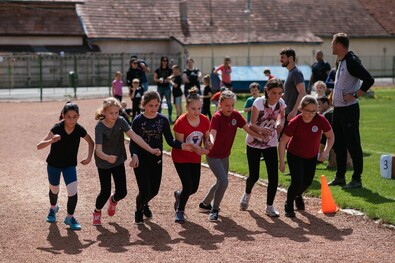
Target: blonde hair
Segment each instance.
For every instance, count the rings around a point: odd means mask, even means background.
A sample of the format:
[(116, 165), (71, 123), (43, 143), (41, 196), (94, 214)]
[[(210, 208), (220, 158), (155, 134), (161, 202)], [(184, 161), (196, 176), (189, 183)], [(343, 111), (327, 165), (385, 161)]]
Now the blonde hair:
[(232, 91), (228, 90), (223, 90), (225, 91), (221, 92), (219, 102), (221, 102), (226, 99), (231, 99), (236, 100), (236, 96)]
[(116, 98), (112, 97), (109, 97), (103, 100), (103, 104), (101, 108), (97, 109), (95, 113), (95, 120), (102, 120), (105, 118), (103, 114), (103, 111), (106, 111), (109, 107), (114, 106), (121, 108), (121, 104), (120, 103)]
[(116, 71), (115, 74), (116, 78), (118, 76), (122, 76), (122, 73), (120, 71)]
[(198, 93), (199, 90), (198, 89), (196, 86), (193, 86), (192, 88), (188, 90), (188, 95), (186, 99), (186, 105), (187, 105), (191, 104), (189, 103), (195, 100), (199, 100), (200, 102), (200, 97)]
[(322, 86), (324, 88), (324, 92), (325, 91), (327, 87), (326, 86), (325, 82), (321, 81), (316, 81), (318, 82), (315, 82), (313, 86), (315, 90), (317, 86)]

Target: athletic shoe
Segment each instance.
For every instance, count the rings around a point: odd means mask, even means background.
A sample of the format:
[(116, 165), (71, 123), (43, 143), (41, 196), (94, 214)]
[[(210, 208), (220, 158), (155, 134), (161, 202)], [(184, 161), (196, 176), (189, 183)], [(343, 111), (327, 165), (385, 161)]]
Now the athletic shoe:
[(108, 207), (107, 211), (109, 216), (114, 216), (114, 215), (116, 211), (117, 202), (114, 203), (113, 200), (114, 193), (113, 195), (112, 193), (108, 201)]
[(346, 185), (346, 183), (345, 178), (341, 178), (335, 177), (333, 181), (332, 179), (332, 181), (328, 183), (328, 186), (335, 186), (339, 185), (342, 186)]
[(67, 217), (64, 219), (64, 223), (67, 225), (69, 225), (72, 230), (81, 230), (81, 226), (80, 225), (74, 217)]
[(148, 204), (147, 204), (145, 205), (144, 205), (143, 209), (143, 213), (146, 218), (151, 219), (152, 219), (153, 215), (152, 211), (150, 209)]
[(179, 204), (180, 200), (180, 192), (178, 191), (174, 191), (175, 202), (174, 205), (174, 210), (177, 211), (178, 209)]
[(249, 205), (249, 201), (251, 196), (251, 194), (244, 193), (240, 201), (240, 210), (245, 210), (247, 209)]
[(285, 216), (288, 217), (295, 217), (294, 209), (293, 207), (293, 203), (292, 205), (288, 205), (286, 201), (284, 208), (285, 212)]
[(93, 224), (94, 226), (98, 226), (101, 225), (101, 212), (93, 212)]
[(343, 186), (343, 189), (349, 189), (362, 188), (362, 182), (360, 181), (353, 180), (348, 184)]
[(220, 210), (214, 209), (210, 212), (209, 216), (209, 220), (213, 222), (214, 222), (218, 221), (218, 217), (219, 211)]
[(54, 210), (51, 208), (50, 207), (49, 213), (47, 217), (47, 222), (50, 222), (51, 223), (56, 221), (56, 214), (59, 210), (59, 206), (56, 206), (55, 210)]
[(141, 211), (135, 211), (135, 223), (138, 224), (144, 224), (143, 216), (143, 212)]
[(305, 210), (305, 204), (302, 196), (297, 196), (295, 199), (295, 203), (296, 209), (301, 211)]
[(212, 208), (211, 204), (207, 205), (202, 202), (199, 204), (199, 206), (200, 212), (207, 213), (209, 213), (212, 209)]
[(270, 217), (278, 217), (280, 216), (279, 212), (275, 210), (273, 206), (267, 206), (265, 213)]
[(182, 224), (185, 223), (184, 212), (185, 211), (177, 211), (176, 214), (175, 218), (175, 222), (178, 223)]

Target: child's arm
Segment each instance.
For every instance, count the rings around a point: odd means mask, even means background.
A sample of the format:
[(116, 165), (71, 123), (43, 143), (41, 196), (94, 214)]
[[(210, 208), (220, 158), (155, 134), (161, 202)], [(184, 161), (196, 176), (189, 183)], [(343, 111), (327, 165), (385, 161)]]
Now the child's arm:
[(288, 142), (290, 138), (290, 137), (284, 134), (283, 134), (280, 140), (278, 147), (278, 155), (280, 163), (279, 169), (283, 174), (285, 170), (285, 159), (284, 161), (285, 155), (285, 151), (286, 145)]
[(277, 132), (278, 134), (283, 130), (285, 122), (285, 110), (283, 109), (278, 116), (279, 123), (276, 127)]
[(326, 137), (327, 138), (325, 147), (323, 152), (319, 155), (319, 160), (317, 161), (324, 162), (327, 157), (328, 156), (331, 149), (334, 143), (335, 139), (335, 137), (332, 129), (327, 132), (324, 133)]
[(242, 128), (249, 134), (254, 137), (257, 138), (263, 139), (265, 136), (263, 134), (253, 131), (255, 130), (250, 129), (248, 124), (245, 124)]
[(85, 139), (88, 144), (88, 155), (86, 159), (81, 161), (81, 164), (85, 165), (89, 163), (91, 160), (93, 153), (94, 147), (94, 143), (90, 135), (88, 134), (86, 134), (85, 137), (82, 138)]
[(103, 152), (102, 145), (100, 144), (96, 144), (96, 147), (95, 152), (98, 157), (103, 160), (107, 161), (107, 162), (112, 164), (116, 162), (117, 158), (117, 156), (113, 155), (108, 155)]
[(130, 130), (126, 132), (126, 133), (130, 139), (131, 139), (142, 148), (152, 154), (159, 156), (161, 155), (161, 153), (160, 149), (156, 148), (154, 149), (152, 148), (145, 142), (143, 138), (138, 135), (131, 129)]
[(37, 144), (37, 149), (39, 150), (44, 148), (51, 144), (56, 142), (60, 140), (61, 140), (61, 136), (57, 134), (53, 134), (50, 130), (47, 135)]
[(266, 136), (269, 136), (272, 132), (269, 128), (263, 127), (259, 127), (261, 126), (256, 125), (259, 113), (259, 110), (254, 106), (251, 107), (252, 109), (250, 123), (250, 127), (252, 130), (262, 134)]

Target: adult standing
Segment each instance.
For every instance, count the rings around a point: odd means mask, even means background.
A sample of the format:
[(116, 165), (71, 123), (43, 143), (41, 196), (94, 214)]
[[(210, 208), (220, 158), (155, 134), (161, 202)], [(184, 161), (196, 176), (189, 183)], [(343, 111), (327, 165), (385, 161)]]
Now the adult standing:
[(139, 59), (138, 58), (136, 55), (132, 55), (130, 59), (135, 59), (137, 60), (137, 64), (138, 68), (139, 69), (143, 72), (142, 73), (140, 81), (144, 89), (144, 91), (145, 93), (148, 89), (148, 80), (146, 74), (147, 72), (148, 74), (151, 70), (145, 60)]
[[(331, 48), (333, 53), (339, 60), (339, 66), (336, 74), (333, 95), (333, 102), (334, 108), (332, 125), (336, 139), (334, 147), (336, 155), (337, 169), (335, 179), (328, 184), (331, 185), (341, 185), (347, 189), (362, 187), (361, 177), (363, 170), (363, 157), (359, 129), (359, 124), (360, 112), (358, 98), (364, 94), (373, 85), (374, 80), (370, 74), (363, 66), (360, 60), (353, 52), (348, 50), (349, 46), (349, 37), (344, 33), (338, 33), (333, 36)], [(346, 171), (347, 155), (347, 149), (351, 156), (354, 169), (351, 182), (346, 185), (345, 175)], [(362, 85), (360, 82), (362, 79)]]
[(287, 107), (285, 110), (285, 126), (287, 122), (297, 115), (299, 106), (302, 99), (306, 94), (304, 81), (304, 77), (301, 71), (295, 64), (296, 55), (295, 51), (291, 48), (283, 48), (280, 53), (280, 62), (282, 66), (287, 68), (289, 72), (288, 76), (284, 84), (284, 100)]
[(168, 118), (170, 123), (172, 123), (172, 111), (171, 94), (171, 90), (170, 83), (171, 79), (168, 77), (172, 75), (172, 70), (169, 66), (169, 60), (167, 56), (162, 56), (161, 58), (159, 67), (155, 70), (153, 81), (157, 83), (157, 90), (160, 96), (160, 103), (158, 112), (161, 113), (162, 105), (163, 101), (163, 97), (165, 97), (168, 109)]
[(311, 94), (312, 87), (316, 81), (321, 81), (325, 82), (331, 69), (331, 68), (330, 64), (326, 61), (324, 61), (324, 55), (322, 51), (318, 50), (316, 53), (315, 57), (317, 61), (312, 66), (312, 72), (309, 83), (307, 89), (307, 94)]
[(202, 75), (201, 71), (197, 68), (194, 67), (194, 61), (193, 59), (189, 57), (186, 61), (187, 65), (187, 69), (184, 69), (182, 77), (184, 84), (184, 94), (187, 99), (188, 95), (188, 90), (194, 86), (198, 87), (199, 93), (200, 94), (201, 94), (200, 87), (200, 80), (202, 76)]
[[(138, 68), (138, 62), (137, 58), (131, 58), (130, 61), (130, 66), (127, 72), (126, 77), (126, 83), (128, 87), (129, 93), (132, 103), (132, 109), (136, 109), (140, 106), (135, 104), (135, 97), (137, 89), (142, 85), (143, 72), (142, 70)], [(136, 84), (138, 79), (139, 85), (134, 87), (133, 82), (133, 80)]]
[(232, 70), (231, 65), (231, 61), (230, 57), (225, 57), (224, 59), (224, 63), (217, 67), (214, 71), (215, 74), (218, 74), (218, 71), (221, 71), (221, 87), (224, 86), (228, 88), (230, 90), (232, 90), (231, 76)]

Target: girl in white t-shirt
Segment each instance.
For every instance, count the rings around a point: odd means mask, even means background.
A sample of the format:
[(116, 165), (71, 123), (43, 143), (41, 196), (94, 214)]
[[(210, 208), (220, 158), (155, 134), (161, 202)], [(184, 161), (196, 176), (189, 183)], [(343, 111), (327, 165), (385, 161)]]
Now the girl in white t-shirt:
[(248, 207), (249, 201), (251, 194), (252, 188), (259, 178), (260, 164), (260, 157), (263, 155), (266, 165), (268, 176), (267, 202), (266, 214), (271, 217), (278, 217), (279, 213), (274, 209), (273, 204), (277, 189), (278, 183), (278, 157), (277, 153), (278, 135), (283, 128), (285, 119), (285, 112), (286, 104), (282, 98), (283, 90), (283, 83), (276, 78), (268, 80), (265, 90), (265, 96), (258, 98), (253, 102), (250, 126), (251, 129), (264, 135), (264, 139), (257, 139), (247, 134), (246, 140), (247, 148), (247, 156), (249, 168), (249, 175), (246, 181), (246, 185), (245, 192), (242, 197), (240, 203), (240, 209), (245, 211)]

